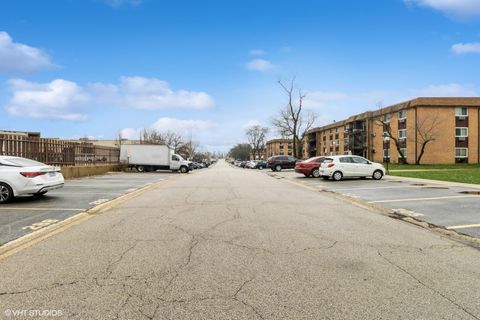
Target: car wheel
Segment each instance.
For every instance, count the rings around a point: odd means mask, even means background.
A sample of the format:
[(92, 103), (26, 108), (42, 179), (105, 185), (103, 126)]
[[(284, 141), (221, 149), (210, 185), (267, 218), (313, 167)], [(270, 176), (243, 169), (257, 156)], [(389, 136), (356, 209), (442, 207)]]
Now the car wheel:
[(335, 181), (339, 181), (342, 180), (343, 176), (343, 175), (340, 171), (336, 171), (332, 176), (332, 177)]
[(7, 184), (3, 183), (0, 183), (0, 204), (6, 203), (13, 199), (13, 191), (11, 187)]
[(180, 172), (183, 173), (187, 173), (188, 172), (188, 168), (184, 166), (183, 165), (180, 169)]
[(137, 166), (136, 168), (138, 172), (145, 172), (145, 167), (143, 166)]
[(311, 173), (311, 175), (315, 178), (319, 178), (320, 176), (320, 172), (319, 168), (314, 168)]
[(378, 180), (382, 179), (383, 176), (383, 172), (381, 170), (377, 170), (375, 171), (374, 172), (372, 178), (376, 180)]
[(282, 170), (282, 166), (280, 165), (276, 165), (275, 167), (275, 171), (281, 172), (280, 171)]
[(263, 170), (263, 166), (259, 166), (258, 170), (259, 168), (259, 170)]

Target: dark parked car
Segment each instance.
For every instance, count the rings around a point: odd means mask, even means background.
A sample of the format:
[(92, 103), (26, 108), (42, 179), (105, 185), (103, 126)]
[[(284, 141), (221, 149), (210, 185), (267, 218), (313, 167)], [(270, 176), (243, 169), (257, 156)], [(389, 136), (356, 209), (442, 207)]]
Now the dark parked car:
[(317, 156), (319, 157), (313, 157), (307, 160), (299, 162), (297, 162), (295, 168), (295, 172), (303, 174), (307, 177), (311, 176), (316, 178), (320, 177), (320, 167), (323, 162), (326, 158), (322, 156)]
[(267, 162), (263, 160), (258, 161), (255, 165), (255, 169), (257, 169), (261, 170), (265, 168), (267, 168)]
[(267, 167), (271, 169), (273, 171), (280, 171), (283, 169), (292, 169), (294, 168), (297, 161), (299, 161), (299, 160), (291, 156), (274, 156), (267, 159)]

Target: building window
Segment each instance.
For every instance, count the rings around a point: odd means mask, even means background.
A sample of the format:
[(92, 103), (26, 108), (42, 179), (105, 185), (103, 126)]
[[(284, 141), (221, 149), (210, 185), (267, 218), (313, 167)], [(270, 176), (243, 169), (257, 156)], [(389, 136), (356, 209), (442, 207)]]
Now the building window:
[(468, 137), (468, 128), (466, 127), (457, 127), (455, 133), (456, 131), (456, 137), (459, 138), (464, 138)]
[(389, 123), (391, 119), (391, 114), (384, 114), (382, 118), (382, 121), (385, 123)]
[(383, 152), (383, 157), (386, 158), (390, 158), (390, 149), (384, 149)]
[(456, 107), (455, 109), (455, 113), (456, 117), (467, 117), (468, 115), (468, 108), (466, 107)]
[(406, 119), (407, 115), (406, 110), (400, 110), (398, 113), (398, 119), (399, 121), (404, 120)]
[(401, 155), (399, 155), (399, 159), (401, 156), (402, 154), (404, 158), (407, 158), (407, 149), (405, 148), (401, 148), (400, 151)]
[(406, 139), (407, 135), (406, 129), (402, 129), (398, 131), (398, 138), (401, 139)]
[(335, 133), (338, 133), (338, 127), (335, 128)]
[(455, 151), (455, 157), (458, 158), (467, 158), (468, 156), (468, 148), (456, 148)]

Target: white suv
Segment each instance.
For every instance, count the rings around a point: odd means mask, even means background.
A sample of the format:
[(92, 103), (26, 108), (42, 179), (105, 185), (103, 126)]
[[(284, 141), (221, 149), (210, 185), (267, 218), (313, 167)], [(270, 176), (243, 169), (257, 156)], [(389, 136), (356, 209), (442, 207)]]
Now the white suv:
[(372, 162), (360, 156), (355, 156), (345, 155), (343, 156), (334, 156), (326, 157), (320, 168), (320, 174), (325, 179), (333, 178), (333, 180), (337, 181), (341, 180), (345, 177), (358, 177), (362, 178), (371, 177), (376, 180), (379, 180), (387, 173), (383, 165), (379, 163)]

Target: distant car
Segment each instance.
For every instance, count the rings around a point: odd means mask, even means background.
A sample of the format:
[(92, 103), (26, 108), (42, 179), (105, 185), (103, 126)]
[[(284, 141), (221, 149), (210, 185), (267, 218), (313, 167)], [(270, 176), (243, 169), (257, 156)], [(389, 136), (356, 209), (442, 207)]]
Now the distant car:
[(292, 169), (294, 168), (297, 161), (299, 161), (299, 160), (291, 156), (274, 156), (267, 159), (267, 167), (271, 169), (273, 171), (280, 171), (283, 169)]
[(242, 168), (245, 168), (247, 163), (247, 161), (242, 161), (239, 166)]
[(62, 188), (64, 185), (64, 178), (58, 167), (51, 166), (26, 158), (6, 156), (0, 156), (0, 204), (6, 203), (13, 199), (15, 196), (28, 195), (42, 196), (51, 190)]
[(379, 163), (372, 162), (360, 156), (331, 156), (325, 158), (320, 168), (320, 174), (325, 179), (331, 178), (336, 181), (342, 180), (344, 178), (349, 177), (356, 177), (363, 178), (370, 177), (376, 180), (379, 180), (387, 173), (383, 165)]
[(254, 169), (257, 163), (257, 160), (250, 160), (252, 161), (248, 161), (246, 165), (246, 167), (250, 169)]
[(313, 157), (308, 159), (304, 161), (297, 162), (295, 166), (295, 172), (303, 174), (307, 177), (311, 177), (318, 178), (321, 176), (320, 171), (320, 167), (323, 162), (326, 158), (322, 156), (317, 156), (319, 157)]
[(261, 160), (257, 162), (255, 166), (255, 169), (264, 170), (262, 169), (267, 168), (267, 162), (263, 160)]

